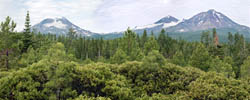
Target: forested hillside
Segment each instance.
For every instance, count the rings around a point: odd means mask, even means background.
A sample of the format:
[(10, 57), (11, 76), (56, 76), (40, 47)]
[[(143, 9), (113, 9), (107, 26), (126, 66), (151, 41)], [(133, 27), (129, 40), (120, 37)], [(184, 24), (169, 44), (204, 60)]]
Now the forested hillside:
[(149, 37), (146, 30), (141, 37), (129, 29), (125, 32), (123, 37), (111, 40), (86, 38), (79, 35), (71, 28), (67, 35), (54, 35), (31, 32), (29, 15), (27, 14), (24, 32), (14, 32), (16, 25), (9, 16), (0, 26), (0, 99), (3, 100), (94, 100), (193, 100), (250, 100), (250, 43), (244, 41), (244, 37), (238, 33), (228, 33), (228, 42), (220, 43), (217, 30), (201, 32), (201, 42), (188, 42), (184, 40), (171, 39), (163, 29), (156, 38), (152, 32)]

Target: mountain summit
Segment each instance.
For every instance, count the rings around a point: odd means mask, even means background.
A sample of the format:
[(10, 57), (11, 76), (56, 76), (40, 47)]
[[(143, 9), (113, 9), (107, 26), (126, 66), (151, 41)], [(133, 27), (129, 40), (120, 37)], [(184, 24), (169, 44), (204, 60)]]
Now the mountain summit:
[(82, 29), (79, 27), (70, 22), (69, 20), (64, 17), (57, 17), (55, 18), (47, 18), (43, 20), (39, 23), (33, 26), (32, 28), (39, 32), (46, 34), (47, 33), (56, 34), (58, 35), (63, 34), (67, 34), (70, 28), (73, 28), (76, 32), (78, 34), (84, 36), (91, 36), (97, 33), (93, 33), (87, 30)]
[(223, 14), (214, 10), (215, 9), (211, 9), (206, 12), (202, 12), (198, 14), (187, 20), (185, 20), (180, 23), (171, 30), (173, 30), (181, 32), (194, 31), (200, 30), (204, 30), (214, 28), (220, 29), (221, 28), (236, 28), (240, 30), (240, 29), (242, 26), (233, 21), (229, 18)]
[(178, 22), (179, 20), (169, 15), (165, 17), (154, 23), (156, 24), (163, 23), (167, 23)]

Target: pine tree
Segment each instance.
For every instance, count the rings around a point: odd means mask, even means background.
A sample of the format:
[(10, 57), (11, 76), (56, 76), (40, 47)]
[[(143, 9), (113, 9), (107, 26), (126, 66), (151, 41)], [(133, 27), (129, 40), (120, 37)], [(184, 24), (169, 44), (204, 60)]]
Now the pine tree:
[(159, 48), (160, 46), (159, 51), (164, 54), (162, 55), (166, 57), (167, 55), (167, 38), (165, 34), (165, 31), (166, 30), (162, 29), (159, 36), (157, 40), (158, 40)]
[(178, 65), (182, 66), (186, 66), (186, 62), (183, 54), (181, 51), (177, 51), (176, 53), (171, 60), (172, 63)]
[(231, 56), (232, 56), (234, 50), (233, 45), (234, 47), (233, 43), (234, 45), (234, 37), (230, 31), (228, 34), (228, 47), (229, 45), (228, 50), (229, 48), (228, 55)]
[(98, 40), (98, 57), (99, 59), (102, 55), (104, 46), (103, 47), (104, 41), (102, 37), (99, 39)]
[(138, 51), (136, 49), (140, 48), (139, 47), (139, 45), (137, 41), (136, 40), (136, 33), (131, 30), (128, 28), (126, 32), (125, 30), (124, 37), (122, 39), (121, 46), (120, 44), (121, 47), (128, 56), (130, 56), (132, 52)]
[(248, 56), (245, 48), (245, 41), (243, 35), (241, 35), (238, 33), (236, 33), (234, 37), (234, 45), (233, 58), (235, 63), (234, 64), (236, 65), (233, 65), (238, 67), (236, 69), (235, 67), (236, 73), (236, 78), (240, 78), (240, 69), (242, 68), (240, 68), (243, 63), (243, 62), (247, 57)]
[(203, 31), (202, 34), (201, 38), (201, 42), (208, 48), (210, 46), (211, 40), (212, 40), (210, 36), (210, 32), (208, 31)]
[(155, 39), (154, 35), (151, 35), (151, 36), (147, 42), (145, 43), (144, 48), (144, 54), (147, 55), (148, 55), (148, 53), (154, 50), (158, 51), (159, 50), (159, 46), (156, 40)]
[(22, 53), (27, 52), (27, 51), (30, 45), (31, 47), (33, 43), (32, 40), (32, 38), (31, 30), (30, 26), (31, 28), (30, 21), (29, 11), (27, 11), (26, 19), (25, 24), (25, 28), (23, 34), (24, 38), (23, 36), (23, 46)]
[(145, 29), (141, 38), (141, 40), (140, 46), (143, 50), (144, 47), (145, 42), (146, 43), (148, 39), (147, 35), (147, 31)]
[(205, 71), (207, 71), (209, 69), (210, 65), (210, 61), (211, 59), (207, 50), (204, 46), (203, 44), (198, 44), (198, 45), (195, 50), (194, 50), (190, 59), (189, 63), (191, 66), (199, 68)]
[(209, 71), (215, 71), (215, 72), (223, 74), (224, 76), (230, 78), (234, 78), (235, 76), (234, 71), (233, 73), (233, 69), (231, 65), (221, 60), (220, 60), (218, 56), (216, 56), (212, 61), (210, 65)]
[[(66, 47), (66, 51), (68, 54), (69, 50), (71, 50), (73, 46), (72, 47), (73, 43), (73, 40), (76, 39), (76, 33), (73, 28), (70, 28), (67, 34), (68, 38), (67, 36), (68, 40)], [(73, 51), (72, 50), (72, 52), (73, 52)]]
[(13, 54), (14, 48), (17, 49), (18, 49), (16, 44), (17, 41), (13, 41), (15, 40), (12, 38), (15, 34), (13, 34), (14, 32), (15, 26), (16, 28), (16, 23), (14, 21), (13, 22), (9, 16), (8, 16), (5, 21), (1, 23), (0, 28), (1, 28), (0, 33), (0, 58), (3, 58), (4, 59), (3, 63), (6, 69), (8, 70), (10, 67), (10, 63), (9, 63), (11, 59), (11, 54)]
[(127, 57), (126, 53), (121, 49), (119, 47), (115, 54), (111, 57), (111, 63), (116, 64), (114, 63), (120, 64), (124, 63), (126, 61)]

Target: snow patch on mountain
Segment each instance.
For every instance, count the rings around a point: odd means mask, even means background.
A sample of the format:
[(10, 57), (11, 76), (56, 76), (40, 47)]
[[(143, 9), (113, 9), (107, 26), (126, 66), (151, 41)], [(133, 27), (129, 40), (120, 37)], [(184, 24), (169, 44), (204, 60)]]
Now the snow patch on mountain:
[(61, 21), (55, 20), (51, 23), (44, 24), (45, 27), (54, 27), (62, 29), (66, 29), (67, 25), (63, 24)]
[(177, 25), (179, 22), (173, 22), (169, 23), (163, 23), (155, 24), (151, 24), (143, 26), (137, 26), (133, 29), (136, 30), (147, 29), (157, 27), (167, 28), (173, 26)]
[(199, 22), (198, 25), (201, 25), (203, 22), (203, 20)]
[(221, 14), (217, 13), (215, 14), (221, 19), (223, 19), (223, 16)]
[(163, 28), (166, 28), (177, 25), (179, 22), (172, 22), (170, 23), (165, 23), (163, 24)]
[(139, 29), (137, 30), (142, 29), (152, 28), (163, 24), (152, 24), (148, 25), (142, 26), (137, 26), (133, 29), (135, 30)]
[(185, 30), (184, 29), (180, 29), (179, 32), (184, 32)]

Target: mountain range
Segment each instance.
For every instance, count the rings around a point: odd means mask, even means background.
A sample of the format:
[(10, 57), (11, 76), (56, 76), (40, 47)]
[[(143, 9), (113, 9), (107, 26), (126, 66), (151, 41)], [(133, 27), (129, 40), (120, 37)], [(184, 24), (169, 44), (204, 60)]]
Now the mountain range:
[[(155, 22), (155, 23), (143, 26), (137, 26), (131, 29), (140, 35), (142, 34), (144, 30), (147, 30), (149, 35), (153, 31), (157, 36), (161, 30), (164, 29), (171, 36), (177, 38), (181, 37), (185, 39), (190, 39), (190, 38), (195, 40), (199, 39), (199, 37), (202, 31), (209, 30), (216, 28), (219, 35), (219, 36), (224, 37), (226, 36), (228, 32), (230, 32), (234, 33), (238, 32), (243, 35), (249, 37), (250, 35), (250, 28), (246, 26), (238, 24), (225, 15), (212, 9), (205, 12), (202, 12), (196, 15), (195, 15), (189, 19), (184, 19), (181, 21), (178, 19), (170, 15), (163, 18)], [(92, 32), (81, 28), (73, 24), (67, 19), (64, 17), (60, 17), (62, 18), (48, 18), (33, 26), (32, 28), (42, 33), (51, 33), (59, 35), (61, 34), (65, 34), (68, 32), (69, 28), (73, 28), (77, 33), (77, 34), (81, 34), (82, 36), (95, 37), (103, 37), (107, 39), (120, 37), (123, 36), (123, 32), (114, 32), (105, 34), (97, 33)]]

